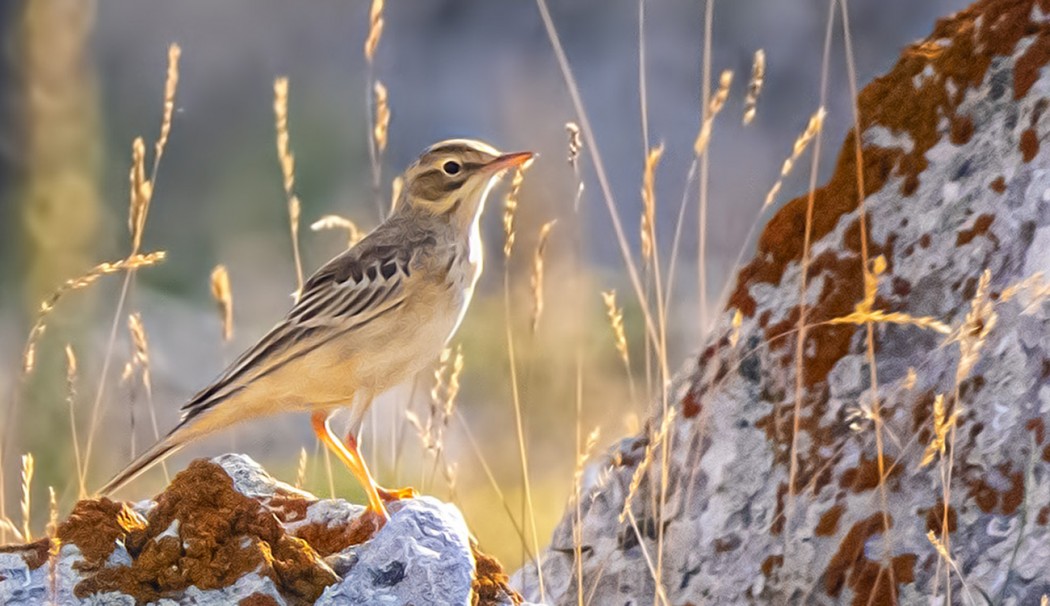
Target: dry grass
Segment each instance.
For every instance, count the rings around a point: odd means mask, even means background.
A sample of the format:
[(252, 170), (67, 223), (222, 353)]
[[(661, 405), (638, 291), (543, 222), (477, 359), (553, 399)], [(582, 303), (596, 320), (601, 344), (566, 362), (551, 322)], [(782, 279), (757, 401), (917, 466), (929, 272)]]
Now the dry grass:
[(210, 277), (210, 290), (219, 312), (222, 330), (222, 340), (227, 343), (233, 338), (233, 307), (232, 292), (228, 272), (224, 265), (220, 264), (215, 266)]
[(32, 484), (34, 473), (34, 457), (30, 452), (21, 457), (21, 494), (22, 496), (20, 504), (21, 508), (22, 524), (21, 535), (25, 542), (32, 542), (31, 522), (32, 502)]
[[(335, 215), (325, 215), (310, 225), (311, 230), (315, 232), (330, 230), (340, 230), (346, 232), (347, 244), (348, 248), (353, 247), (364, 235), (358, 226), (351, 220), (341, 216)], [(396, 201), (396, 194), (394, 198)]]
[(816, 138), (823, 128), (823, 122), (826, 116), (826, 112), (822, 106), (812, 115), (806, 128), (795, 141), (791, 154), (784, 162), (779, 177), (768, 193), (763, 204), (763, 208), (768, 208), (773, 204), (783, 185), (784, 179), (792, 172), (794, 165), (812, 141)]
[(296, 289), (293, 298), (297, 301), (302, 291), (304, 281), (299, 241), (299, 227), (301, 211), (301, 205), (298, 197), (295, 193), (295, 158), (290, 149), (290, 138), (288, 124), (288, 78), (277, 78), (274, 84), (274, 109), (277, 153), (283, 179), (283, 187), (287, 202), (289, 225), (293, 251), (293, 256), (296, 272)]
[(532, 259), (532, 272), (530, 276), (530, 284), (533, 297), (533, 307), (530, 325), (533, 336), (538, 329), (544, 306), (544, 257), (551, 230), (557, 221), (553, 220), (544, 224), (540, 229), (535, 250)]
[[(620, 228), (617, 211), (581, 100), (543, 0), (536, 0), (574, 102), (578, 122), (567, 123), (568, 162), (576, 177), (576, 210), (584, 193), (579, 158), (585, 141), (593, 160), (644, 322), (646, 352), (661, 368), (655, 389), (662, 405), (662, 420), (646, 446), (644, 458), (634, 471), (620, 516), (637, 534), (656, 587), (656, 602), (669, 603), (663, 580), (663, 523), (655, 555), (639, 529), (631, 509), (645, 479), (658, 467), (661, 477), (648, 483), (658, 519), (664, 515), (669, 451), (676, 411), (667, 400), (667, 308), (673, 292), (674, 258), (666, 271), (662, 268), (656, 222), (656, 172), (664, 147), (649, 145), (644, 78), (644, 2), (639, 2), (640, 91), (645, 159), (641, 190), (640, 246), (641, 272)], [(513, 310), (509, 270), (504, 275), (506, 344), (524, 497), (523, 513), (518, 517), (456, 404), (464, 360), (460, 348), (445, 351), (436, 372), (425, 419), (409, 409), (404, 415), (433, 461), (430, 485), (439, 469), (452, 494), (457, 484), (457, 464), (446, 460), (446, 433), (453, 415), (460, 417), (462, 427), (525, 552), (539, 565), (539, 540), (529, 472), (530, 467), (513, 323), (524, 315)], [(897, 324), (948, 335), (946, 342), (960, 347), (956, 384), (969, 376), (997, 319), (988, 273), (982, 276), (967, 319), (954, 327), (936, 318), (875, 309), (875, 295), (886, 261), (880, 257), (868, 260), (866, 226), (862, 226), (864, 298), (851, 313), (820, 324), (862, 326), (866, 328), (872, 398), (856, 407), (857, 431), (876, 431), (881, 479), (889, 473), (883, 462), (882, 431), (871, 336), (873, 324)], [(98, 266), (86, 275), (68, 282), (42, 305), (40, 315), (27, 341), (23, 359), (25, 374), (34, 371), (37, 342), (46, 331), (46, 318), (62, 295), (91, 285), (104, 275), (126, 271), (125, 293), (133, 270), (159, 262), (165, 253), (139, 253), (156, 176), (156, 168), (169, 135), (178, 77), (178, 47), (171, 47), (161, 132), (155, 145), (153, 173), (146, 175), (146, 147), (141, 138), (133, 143), (130, 185), (129, 227), (133, 251), (126, 259)], [(728, 100), (733, 74), (725, 70), (713, 95), (710, 90), (710, 33), (713, 2), (707, 1), (705, 15), (704, 86), (701, 125), (692, 150), (696, 156), (687, 181), (699, 169), (700, 218), (701, 314), (706, 313), (705, 242), (706, 233), (707, 157), (715, 120)], [(295, 192), (295, 161), (288, 131), (288, 82), (282, 78), (275, 82), (274, 103), (277, 150), (287, 204), (299, 293), (304, 282), (299, 247), (300, 202)], [(383, 29), (383, 0), (371, 4), (369, 35), (364, 50), (369, 68), (372, 165), (377, 191), (381, 183), (381, 157), (388, 144), (390, 116), (386, 87), (372, 77), (373, 63)], [(947, 504), (955, 426), (962, 410), (957, 394), (949, 408), (942, 393), (935, 398), (933, 414), (934, 436), (924, 451), (921, 466), (939, 461)], [(581, 441), (582, 395), (577, 396), (577, 440), (572, 481), (574, 512), (573, 528), (578, 604), (584, 604), (581, 501), (585, 463), (598, 444), (598, 427)], [(534, 338), (544, 312), (546, 251), (553, 221), (542, 226), (533, 254), (530, 281), (532, 305), (529, 327)], [(814, 179), (824, 117), (823, 102), (794, 146), (763, 206), (774, 204), (784, 181), (810, 145), (814, 145)], [(612, 290), (602, 293), (605, 311), (631, 393), (631, 402), (636, 401), (623, 311)], [(87, 453), (82, 462), (75, 413), (76, 356), (67, 346), (66, 385), (80, 495), (84, 495), (93, 423)], [(133, 351), (125, 375), (138, 377), (150, 393), (148, 344), (139, 314), (127, 316)], [(509, 265), (518, 228), (516, 221), (524, 170), (517, 170), (503, 206), (504, 259)], [(222, 321), (224, 342), (233, 338), (232, 297), (225, 268), (219, 264), (212, 273), (211, 287)], [(0, 515), (0, 530), (28, 541), (33, 458), (23, 457), (22, 528)], [(742, 112), (745, 126), (753, 121), (765, 78), (765, 52), (757, 50)], [(1004, 289), (998, 301), (1027, 297), (1031, 308), (1050, 293), (1050, 285), (1038, 275)], [(351, 247), (362, 235), (354, 221), (330, 214), (311, 224), (312, 231), (343, 230)], [(947, 538), (941, 539), (931, 532), (930, 542), (948, 568), (962, 578)], [(795, 337), (799, 352), (812, 325), (806, 319), (803, 281), (799, 303), (802, 309)], [(731, 320), (730, 345), (739, 347), (743, 317), (738, 311)], [(295, 486), (306, 484), (307, 450), (300, 449)], [(808, 264), (809, 237), (813, 210), (811, 197), (806, 222), (804, 269)], [(791, 495), (796, 494), (796, 447), (792, 443)], [(918, 371), (910, 368), (903, 388), (913, 389)], [(581, 394), (584, 376), (578, 353), (577, 390)], [(397, 201), (400, 183), (393, 179), (391, 205)], [(794, 432), (797, 437), (800, 414), (796, 407)], [(885, 514), (885, 481), (879, 481)], [(95, 419), (102, 391), (100, 387), (93, 415)]]
[(162, 261), (165, 257), (165, 253), (160, 251), (144, 254), (136, 254), (122, 260), (99, 264), (81, 276), (67, 280), (44, 301), (40, 305), (38, 314), (23, 350), (23, 374), (31, 374), (35, 368), (37, 343), (47, 330), (47, 318), (55, 308), (60, 299), (69, 293), (86, 288), (96, 282), (104, 276), (120, 272), (154, 265)]
[(752, 70), (744, 103), (744, 110), (742, 120), (744, 126), (750, 125), (756, 115), (758, 100), (762, 90), (764, 82), (766, 65), (765, 60), (765, 54), (763, 49), (759, 49), (755, 51), (752, 65)]

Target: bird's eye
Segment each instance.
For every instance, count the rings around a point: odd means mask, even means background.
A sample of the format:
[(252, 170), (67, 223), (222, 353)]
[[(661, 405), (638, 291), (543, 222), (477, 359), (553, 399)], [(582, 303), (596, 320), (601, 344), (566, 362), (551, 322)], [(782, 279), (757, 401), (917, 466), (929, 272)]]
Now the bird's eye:
[(457, 162), (451, 160), (444, 163), (442, 167), (443, 171), (448, 175), (455, 175), (461, 171), (461, 165)]

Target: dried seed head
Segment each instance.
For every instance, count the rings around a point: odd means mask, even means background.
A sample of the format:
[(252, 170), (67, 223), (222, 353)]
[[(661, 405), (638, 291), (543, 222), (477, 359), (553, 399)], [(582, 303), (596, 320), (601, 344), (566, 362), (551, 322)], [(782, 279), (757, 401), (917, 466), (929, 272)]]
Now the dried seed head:
[(757, 104), (764, 82), (765, 70), (765, 54), (763, 49), (755, 50), (751, 75), (745, 100), (743, 118), (743, 124), (746, 126), (752, 122), (756, 114)]
[(374, 103), (375, 111), (373, 133), (373, 137), (377, 151), (381, 154), (384, 152), (388, 141), (388, 131), (390, 119), (390, 112), (388, 102), (388, 96), (386, 87), (380, 82), (376, 81), (374, 85)]
[(702, 156), (707, 150), (710, 140), (714, 120), (723, 108), (727, 100), (730, 86), (732, 82), (733, 74), (730, 70), (724, 70), (720, 77), (719, 87), (709, 101), (709, 105), (706, 110), (700, 131), (694, 143), (694, 152), (697, 157)]
[(581, 132), (579, 126), (574, 122), (569, 121), (564, 125), (568, 136), (568, 161), (571, 167), (575, 170), (577, 166), (578, 159), (583, 146), (581, 136)]
[(795, 163), (809, 144), (822, 130), (823, 121), (826, 114), (825, 110), (822, 106), (812, 115), (805, 131), (796, 139), (791, 156), (783, 164), (779, 178), (766, 196), (763, 208), (769, 207), (775, 199), (786, 177), (792, 170)]
[(370, 64), (374, 59), (375, 53), (382, 35), (384, 23), (382, 15), (384, 4), (384, 0), (373, 0), (369, 14), (370, 24), (369, 32), (364, 47), (364, 54), (367, 60)]
[(163, 111), (160, 134), (155, 144), (155, 162), (162, 156), (170, 133), (179, 77), (179, 61), (181, 54), (181, 48), (176, 44), (169, 45), (167, 71), (164, 93)]
[(663, 144), (649, 150), (646, 158), (643, 176), (643, 186), (641, 191), (643, 210), (640, 223), (642, 254), (645, 260), (651, 260), (655, 245), (655, 171), (663, 154)]
[(347, 235), (348, 248), (353, 246), (362, 238), (362, 233), (355, 223), (344, 217), (337, 215), (325, 215), (310, 225), (311, 231), (332, 230), (344, 230)]
[(221, 321), (223, 341), (228, 342), (233, 338), (233, 318), (232, 295), (228, 272), (225, 266), (220, 264), (213, 269), (210, 278), (210, 287), (212, 296), (218, 307)]
[(288, 79), (283, 77), (275, 79), (274, 88), (274, 103), (276, 138), (277, 153), (283, 176), (283, 185), (286, 195), (290, 197), (294, 189), (294, 156), (290, 150), (290, 139), (288, 125)]
[(603, 301), (606, 307), (607, 315), (609, 322), (614, 334), (616, 348), (625, 366), (629, 368), (629, 356), (625, 334), (622, 310), (616, 306), (616, 290), (611, 290), (601, 293)]
[(21, 486), (22, 494), (21, 505), (22, 523), (23, 521), (22, 534), (25, 542), (32, 542), (30, 522), (31, 512), (31, 497), (32, 481), (35, 469), (33, 456), (30, 452), (21, 457), (22, 466), (21, 473)]
[(533, 310), (531, 320), (531, 330), (535, 335), (543, 312), (544, 302), (544, 256), (551, 230), (557, 220), (553, 220), (544, 224), (540, 230), (535, 251), (533, 257), (533, 263), (530, 283), (533, 296)]
[(503, 226), (505, 239), (504, 248), (504, 256), (509, 259), (513, 246), (515, 238), (515, 222), (519, 191), (522, 185), (525, 171), (532, 163), (527, 163), (516, 168), (509, 191), (504, 201)]

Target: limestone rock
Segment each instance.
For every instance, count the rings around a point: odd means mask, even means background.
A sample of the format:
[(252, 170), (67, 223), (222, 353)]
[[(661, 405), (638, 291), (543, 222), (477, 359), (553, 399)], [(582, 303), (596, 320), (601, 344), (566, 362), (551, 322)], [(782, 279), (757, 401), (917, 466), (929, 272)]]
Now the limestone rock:
[[(661, 411), (654, 412), (643, 434), (620, 443), (598, 465), (602, 471), (582, 499), (582, 584), (576, 577), (572, 508), (557, 528), (542, 562), (547, 600), (555, 604), (575, 604), (579, 584), (594, 604), (653, 604), (657, 576), (669, 604), (888, 604), (892, 603), (1037, 604), (1050, 590), (1050, 442), (1046, 424), (1050, 403), (1050, 284), (1042, 273), (1050, 269), (1050, 154), (1040, 146), (1050, 132), (1050, 3), (1040, 0), (981, 0), (968, 9), (939, 22), (930, 37), (907, 48), (892, 71), (868, 85), (859, 95), (860, 132), (848, 134), (829, 182), (812, 193), (810, 248), (804, 256), (809, 195), (790, 201), (768, 222), (708, 340), (674, 386), (666, 486), (661, 487), (662, 448), (660, 444), (622, 523), (620, 517), (633, 475), (661, 426)], [(515, 579), (527, 596), (538, 597), (536, 570), (528, 568)], [(798, 346), (800, 315), (807, 327)]]
[(26, 546), (0, 547), (0, 604), (17, 606), (47, 603), (175, 606), (179, 604), (325, 605), (496, 604), (520, 603), (520, 598), (506, 587), (506, 577), (491, 559), (477, 551), (462, 515), (452, 506), (427, 497), (391, 504), (391, 520), (378, 532), (376, 521), (359, 506), (336, 499), (320, 499), (271, 478), (253, 460), (241, 455), (225, 455), (209, 461), (195, 460), (156, 500), (130, 504), (101, 499), (81, 501), (57, 530), (57, 542), (45, 539)]

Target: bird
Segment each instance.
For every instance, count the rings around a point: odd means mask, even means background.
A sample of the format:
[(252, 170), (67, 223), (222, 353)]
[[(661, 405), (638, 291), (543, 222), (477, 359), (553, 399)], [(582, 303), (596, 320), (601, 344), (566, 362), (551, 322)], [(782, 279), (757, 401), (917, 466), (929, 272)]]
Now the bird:
[[(403, 173), (403, 186), (390, 215), (358, 243), (330, 260), (304, 282), (299, 297), (285, 317), (237, 359), (213, 382), (183, 404), (180, 422), (163, 438), (131, 462), (98, 491), (99, 496), (108, 496), (191, 442), (246, 420), (293, 411), (308, 412), (315, 436), (346, 465), (365, 491), (369, 510), (385, 522), (389, 517), (383, 502), (414, 496), (412, 489), (385, 490), (376, 483), (358, 449), (357, 434), (374, 397), (416, 375), (435, 360), (461, 324), (483, 268), (483, 244), (478, 223), (491, 190), (511, 168), (525, 168), (537, 154), (528, 151), (504, 153), (479, 140), (449, 139), (428, 147)], [(349, 430), (343, 440), (331, 429), (331, 417), (339, 408), (350, 408)]]

